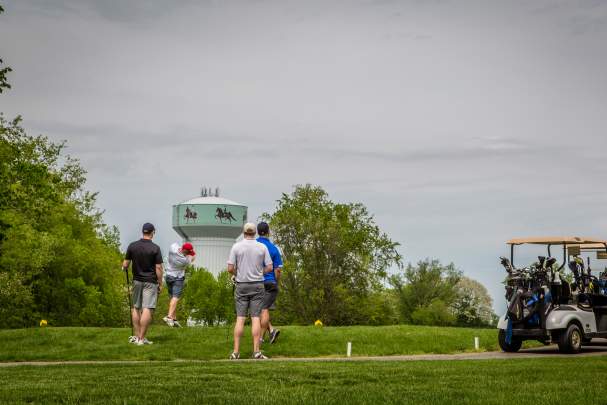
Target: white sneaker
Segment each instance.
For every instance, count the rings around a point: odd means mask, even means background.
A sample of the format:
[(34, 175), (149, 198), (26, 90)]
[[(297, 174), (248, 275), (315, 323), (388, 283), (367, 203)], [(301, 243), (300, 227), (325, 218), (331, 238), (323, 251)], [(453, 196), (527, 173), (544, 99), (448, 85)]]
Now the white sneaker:
[(173, 327), (180, 328), (182, 327), (180, 323), (176, 320), (173, 320)]
[(129, 343), (136, 343), (136, 342), (138, 338), (135, 336), (130, 336), (128, 340)]
[(259, 360), (263, 360), (270, 359), (260, 351), (258, 352), (253, 353), (252, 358), (252, 359)]
[(153, 343), (154, 342), (150, 341), (146, 338), (145, 338), (142, 340), (139, 341), (143, 343), (141, 344), (148, 345), (152, 345)]
[(163, 319), (163, 320), (168, 326), (173, 327), (175, 321), (167, 316), (166, 315)]

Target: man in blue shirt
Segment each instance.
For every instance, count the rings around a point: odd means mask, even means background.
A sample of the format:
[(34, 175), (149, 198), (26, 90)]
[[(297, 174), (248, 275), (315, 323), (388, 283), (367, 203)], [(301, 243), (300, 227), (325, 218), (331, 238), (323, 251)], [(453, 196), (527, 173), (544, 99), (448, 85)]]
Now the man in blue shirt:
[(280, 332), (278, 329), (274, 329), (271, 324), (269, 310), (275, 303), (278, 293), (278, 283), (280, 279), (281, 271), (283, 265), (280, 250), (269, 239), (270, 230), (269, 225), (265, 222), (260, 222), (257, 227), (258, 237), (257, 241), (265, 245), (268, 249), (272, 261), (273, 269), (272, 271), (264, 274), (264, 281), (265, 293), (262, 306), (261, 319), (261, 324), (262, 336), (268, 331), (270, 338), (270, 343), (273, 344), (276, 340)]

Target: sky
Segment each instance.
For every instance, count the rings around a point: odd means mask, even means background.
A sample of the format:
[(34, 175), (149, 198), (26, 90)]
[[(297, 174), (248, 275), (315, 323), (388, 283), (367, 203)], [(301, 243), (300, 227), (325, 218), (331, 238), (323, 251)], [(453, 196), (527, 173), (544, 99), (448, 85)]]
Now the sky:
[[(166, 248), (179, 237), (171, 228), (171, 205), (198, 195), (202, 186), (220, 187), (223, 196), (248, 205), (250, 220), (275, 209), (276, 200), (299, 184), (321, 185), (334, 201), (365, 203), (379, 225), (399, 246), (407, 263), (430, 257), (453, 263), (466, 275), (482, 282), (494, 298), (497, 312), (503, 310), (503, 272), (498, 257), (510, 253), (504, 241), (513, 237), (552, 235), (577, 235), (607, 238), (606, 194), (603, 188), (607, 168), (604, 157), (607, 145), (607, 3), (601, 0), (473, 0), (229, 1), (127, 1), (5, 0), (0, 22), (0, 57), (15, 70), (8, 76), (13, 88), (0, 96), (0, 109), (8, 119), (21, 114), (29, 134), (43, 134), (55, 141), (67, 140), (67, 153), (79, 158), (88, 172), (88, 190), (99, 191), (98, 206), (105, 210), (105, 221), (120, 228), (123, 245), (138, 237), (142, 222), (154, 222), (159, 245)], [(544, 251), (526, 250), (521, 263)]]

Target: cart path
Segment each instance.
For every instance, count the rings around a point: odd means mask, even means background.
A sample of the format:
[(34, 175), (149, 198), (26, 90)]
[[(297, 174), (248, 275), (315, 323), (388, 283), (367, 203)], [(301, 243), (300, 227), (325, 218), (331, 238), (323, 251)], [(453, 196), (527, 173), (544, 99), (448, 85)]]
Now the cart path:
[[(383, 356), (330, 357), (296, 358), (274, 357), (264, 362), (348, 362), (371, 361), (450, 361), (512, 359), (557, 358), (569, 358), (588, 357), (607, 356), (607, 341), (583, 347), (582, 354), (560, 354), (556, 345), (537, 348), (524, 349), (517, 353), (491, 352), (476, 352), (449, 354), (431, 354), (409, 355)], [(11, 362), (0, 362), (0, 368), (23, 366), (45, 366), (68, 365), (131, 365), (161, 363), (169, 363), (182, 364), (186, 363), (199, 364), (234, 362), (229, 360), (194, 360), (182, 359), (180, 360), (118, 360), (96, 361), (33, 361)], [(243, 359), (237, 362), (260, 362), (259, 360)]]

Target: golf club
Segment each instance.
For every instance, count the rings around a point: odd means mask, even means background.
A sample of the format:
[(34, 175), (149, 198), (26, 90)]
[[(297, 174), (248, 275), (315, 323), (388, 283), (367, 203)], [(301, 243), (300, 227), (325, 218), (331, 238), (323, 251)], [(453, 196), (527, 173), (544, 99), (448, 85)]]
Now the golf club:
[[(226, 333), (226, 341), (230, 340), (229, 339), (229, 334), (231, 327), (232, 322), (227, 322), (227, 319), (226, 321), (226, 326), (227, 324)], [(235, 279), (233, 275), (230, 279), (231, 280), (232, 288), (232, 298), (234, 298), (235, 290)], [(236, 315), (236, 308), (234, 308), (234, 315)], [(237, 316), (234, 316), (234, 321), (236, 317)]]
[(132, 302), (130, 288), (130, 282), (128, 272), (128, 268), (126, 269), (121, 269), (124, 271), (126, 279), (127, 291), (129, 307), (128, 315), (129, 317), (131, 328), (131, 336), (134, 336), (134, 330), (132, 318)]

